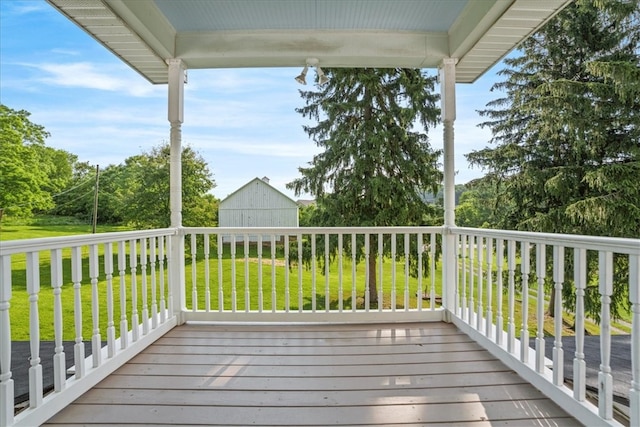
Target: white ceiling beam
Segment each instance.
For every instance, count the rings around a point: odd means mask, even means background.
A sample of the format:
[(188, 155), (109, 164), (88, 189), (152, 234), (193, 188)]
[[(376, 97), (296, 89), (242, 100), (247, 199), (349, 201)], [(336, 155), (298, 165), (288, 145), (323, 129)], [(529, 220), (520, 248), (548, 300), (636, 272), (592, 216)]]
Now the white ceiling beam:
[(184, 60), (189, 68), (236, 67), (277, 67), (302, 66), (308, 57), (319, 58), (321, 66), (334, 67), (405, 67), (428, 68), (436, 67), (447, 53), (448, 44), (447, 35), (442, 33), (383, 32), (379, 31), (335, 31), (297, 30), (295, 31), (259, 31), (192, 33), (179, 34), (176, 40), (176, 56)]

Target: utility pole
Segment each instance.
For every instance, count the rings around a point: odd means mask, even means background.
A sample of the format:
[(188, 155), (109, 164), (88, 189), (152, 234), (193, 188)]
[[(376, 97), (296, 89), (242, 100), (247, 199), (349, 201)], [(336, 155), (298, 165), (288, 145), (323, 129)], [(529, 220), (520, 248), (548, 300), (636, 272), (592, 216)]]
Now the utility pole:
[(95, 234), (96, 233), (97, 225), (97, 218), (98, 200), (99, 178), (99, 165), (96, 165), (95, 187), (94, 192), (94, 201), (93, 212), (92, 229), (92, 233)]

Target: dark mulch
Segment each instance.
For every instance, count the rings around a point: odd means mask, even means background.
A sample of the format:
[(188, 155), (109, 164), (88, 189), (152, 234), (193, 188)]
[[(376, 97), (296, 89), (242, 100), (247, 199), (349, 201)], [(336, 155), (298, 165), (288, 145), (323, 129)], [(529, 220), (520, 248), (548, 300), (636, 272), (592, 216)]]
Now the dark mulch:
[[(30, 358), (31, 356), (30, 343), (26, 341), (12, 341), (12, 353), (11, 365), (12, 377), (14, 381), (14, 401), (16, 405), (29, 400), (29, 380), (28, 371), (30, 367)], [(44, 341), (40, 343), (40, 356), (43, 373), (43, 387), (45, 395), (49, 391), (53, 390), (54, 379), (53, 378), (53, 357), (55, 353), (55, 343), (50, 341)], [(72, 341), (65, 341), (63, 344), (65, 355), (67, 369), (75, 365), (73, 347), (76, 343)], [(85, 346), (85, 356), (91, 355), (91, 342), (84, 342)]]

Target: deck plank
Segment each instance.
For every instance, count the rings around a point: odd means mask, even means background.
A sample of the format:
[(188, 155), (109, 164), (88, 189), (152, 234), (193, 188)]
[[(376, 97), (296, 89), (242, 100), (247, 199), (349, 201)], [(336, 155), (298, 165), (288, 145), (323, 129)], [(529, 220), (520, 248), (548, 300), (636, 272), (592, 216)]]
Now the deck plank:
[(412, 324), (342, 325), (188, 325), (175, 328), (51, 419), (46, 425), (181, 425), (256, 425), (260, 426), (395, 425), (411, 426), (429, 424), (473, 426), (518, 425), (574, 426), (580, 424), (452, 325), (436, 323)]
[(103, 404), (118, 405), (127, 404), (154, 405), (178, 405), (187, 401), (191, 405), (237, 406), (239, 401), (244, 406), (319, 406), (377, 406), (393, 404), (409, 404), (418, 403), (422, 404), (455, 402), (459, 403), (485, 401), (543, 399), (542, 393), (535, 389), (521, 386), (523, 383), (495, 386), (469, 386), (458, 388), (448, 387), (424, 389), (418, 393), (413, 389), (378, 389), (362, 390), (356, 394), (350, 390), (342, 391), (338, 390), (327, 393), (320, 390), (296, 391), (287, 390), (281, 391), (223, 390), (210, 389), (204, 390), (190, 390), (179, 393), (169, 390), (94, 388), (77, 400), (78, 404)]
[(89, 423), (94, 422), (116, 423), (131, 422), (147, 422), (151, 419), (160, 419), (167, 423), (180, 425), (184, 423), (206, 425), (230, 426), (235, 425), (252, 425), (256, 423), (263, 425), (284, 426), (352, 425), (358, 423), (368, 425), (387, 425), (391, 423), (448, 423), (469, 422), (479, 420), (517, 420), (531, 418), (546, 419), (565, 415), (563, 411), (555, 405), (536, 404), (543, 401), (514, 401), (429, 404), (419, 404), (337, 407), (262, 407), (242, 406), (233, 408), (212, 406), (200, 406), (196, 408), (183, 405), (127, 405), (114, 410), (109, 405), (89, 404), (79, 405), (76, 411), (70, 415), (59, 414), (52, 420), (59, 422)]
[[(351, 355), (266, 355), (262, 354), (250, 355), (227, 355), (216, 355), (216, 363), (228, 365), (237, 365), (268, 366), (277, 365), (300, 366), (335, 366), (352, 365), (356, 363), (364, 365), (374, 364), (379, 365), (397, 365), (398, 357), (392, 354), (372, 354), (358, 355), (357, 360)], [(449, 361), (488, 360), (495, 360), (495, 357), (478, 347), (464, 351), (436, 352), (402, 354), (402, 363), (406, 365), (425, 363), (433, 363)], [(141, 353), (129, 362), (133, 364), (141, 363), (156, 364), (213, 364), (211, 354), (197, 354)]]
[(216, 363), (195, 365), (191, 364), (128, 364), (117, 371), (114, 375), (149, 376), (163, 376), (170, 370), (172, 376), (237, 376), (238, 372), (247, 377), (275, 377), (284, 378), (288, 377), (301, 378), (324, 377), (378, 377), (415, 375), (433, 375), (449, 371), (460, 373), (473, 373), (484, 372), (489, 373), (505, 369), (503, 365), (499, 360), (472, 360), (461, 362), (440, 362), (424, 364), (398, 365), (340, 365), (336, 366), (328, 365), (323, 366), (311, 365), (302, 366), (292, 365), (255, 366), (251, 364), (220, 364)]

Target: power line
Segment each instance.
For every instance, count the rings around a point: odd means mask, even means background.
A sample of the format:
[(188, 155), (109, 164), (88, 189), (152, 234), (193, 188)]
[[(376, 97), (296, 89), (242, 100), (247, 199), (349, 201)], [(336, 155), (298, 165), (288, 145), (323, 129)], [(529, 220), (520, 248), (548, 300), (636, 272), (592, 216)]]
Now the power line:
[(64, 191), (57, 194), (51, 195), (52, 198), (54, 198), (65, 194), (74, 190), (75, 189), (80, 187), (92, 181), (92, 180), (91, 176), (84, 181), (79, 184)]

